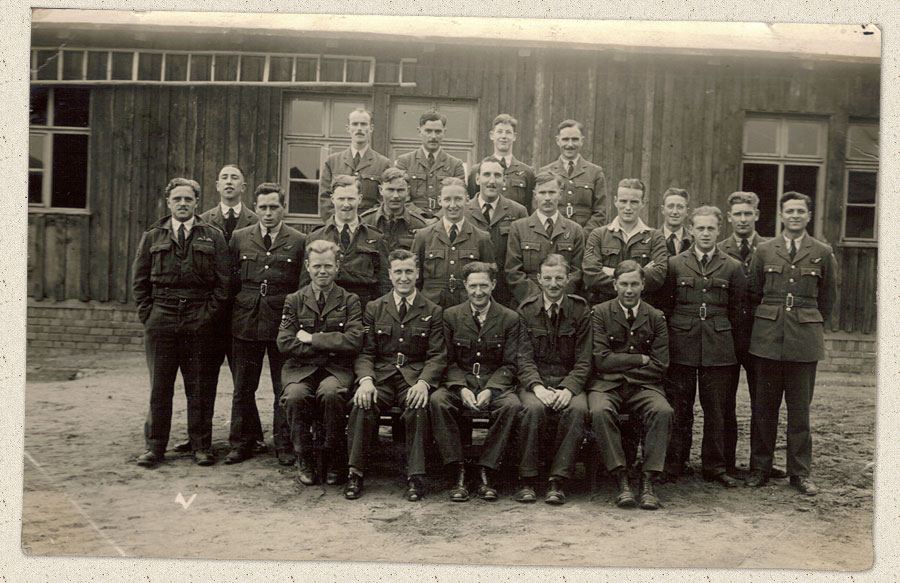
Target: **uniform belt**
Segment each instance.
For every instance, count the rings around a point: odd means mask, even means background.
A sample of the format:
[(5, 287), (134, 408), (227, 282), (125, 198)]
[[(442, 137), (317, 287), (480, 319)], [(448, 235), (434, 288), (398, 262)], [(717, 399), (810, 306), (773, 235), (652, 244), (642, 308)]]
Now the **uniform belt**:
[(463, 280), (460, 279), (451, 274), (445, 281), (438, 279), (426, 279), (423, 285), (423, 289), (441, 289), (446, 288), (451, 294), (464, 288)]
[(728, 310), (719, 306), (706, 306), (705, 304), (690, 309), (682, 306), (675, 307), (674, 314), (683, 315), (691, 317), (698, 317), (702, 320), (712, 317), (719, 316), (728, 316)]
[(774, 296), (765, 296), (762, 301), (763, 304), (780, 305), (784, 305), (786, 309), (797, 308), (814, 308), (819, 309), (818, 300), (813, 298), (798, 296), (788, 293), (784, 297)]
[(182, 300), (189, 299), (201, 299), (206, 300), (209, 296), (209, 290), (190, 288), (181, 288), (153, 287), (153, 299), (165, 299), (165, 298)]
[(291, 293), (296, 290), (283, 286), (277, 286), (273, 284), (268, 284), (264, 282), (264, 283), (258, 285), (254, 284), (242, 284), (241, 289), (251, 291), (258, 291), (260, 296), (275, 295), (286, 295)]

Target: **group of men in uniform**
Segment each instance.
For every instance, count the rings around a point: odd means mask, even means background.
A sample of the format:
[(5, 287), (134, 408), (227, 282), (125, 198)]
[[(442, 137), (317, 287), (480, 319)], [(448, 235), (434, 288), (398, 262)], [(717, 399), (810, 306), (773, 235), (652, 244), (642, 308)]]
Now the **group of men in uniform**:
[[(391, 162), (371, 148), (372, 114), (359, 108), (348, 115), (349, 149), (329, 156), (322, 174), (319, 209), (324, 223), (306, 236), (284, 223), (285, 193), (278, 184), (261, 183), (254, 192), (255, 213), (241, 204), (245, 175), (234, 163), (223, 167), (216, 181), (221, 203), (198, 217), (199, 184), (183, 178), (172, 179), (165, 191), (170, 214), (144, 233), (134, 264), (134, 294), (145, 330), (151, 394), (141, 466), (151, 467), (163, 461), (168, 440), (175, 375), (181, 369), (188, 401), (188, 441), (175, 449), (192, 452), (198, 465), (211, 465), (211, 422), (219, 368), (227, 356), (234, 383), (227, 464), (239, 463), (265, 449), (255, 394), (267, 353), (274, 388), (273, 435), (279, 463), (296, 466), (301, 484), (343, 484), (347, 499), (360, 497), (380, 416), (396, 406), (405, 429), (408, 500), (423, 497), (426, 447), (432, 438), (453, 479), (450, 500), (468, 501), (470, 483), (461, 432), (463, 415), (486, 414), (491, 422), (475, 469), (478, 497), (496, 500), (495, 473), (505, 458), (518, 464), (517, 501), (535, 502), (540, 476), (546, 476), (545, 501), (561, 505), (584, 436), (592, 436), (604, 465), (618, 483), (617, 505), (659, 508), (654, 483), (676, 479), (689, 469), (694, 400), (698, 389), (705, 419), (701, 457), (703, 477), (727, 487), (737, 486), (735, 397), (741, 365), (747, 370), (752, 409), (749, 487), (786, 474), (772, 465), (781, 395), (788, 405), (787, 472), (797, 490), (812, 495), (809, 414), (817, 361), (824, 356), (823, 326), (834, 302), (836, 272), (831, 248), (807, 235), (811, 200), (791, 191), (778, 201), (783, 233), (768, 242), (755, 233), (759, 201), (754, 193), (736, 192), (729, 197), (727, 216), (734, 234), (718, 242), (725, 218), (717, 207), (691, 208), (688, 191), (670, 187), (661, 198), (662, 229), (649, 228), (640, 218), (647, 192), (640, 179), (621, 179), (612, 198), (618, 216), (606, 222), (606, 180), (601, 168), (582, 158), (583, 125), (568, 119), (558, 126), (559, 158), (536, 172), (512, 155), (518, 122), (506, 113), (496, 117), (490, 135), (495, 151), (465, 174), (463, 164), (441, 148), (447, 121), (439, 112), (425, 112), (418, 121), (422, 147)], [(643, 427), (642, 473), (637, 497), (631, 487), (618, 421), (623, 411), (636, 415)], [(325, 476), (319, 476), (318, 451), (326, 462)]]

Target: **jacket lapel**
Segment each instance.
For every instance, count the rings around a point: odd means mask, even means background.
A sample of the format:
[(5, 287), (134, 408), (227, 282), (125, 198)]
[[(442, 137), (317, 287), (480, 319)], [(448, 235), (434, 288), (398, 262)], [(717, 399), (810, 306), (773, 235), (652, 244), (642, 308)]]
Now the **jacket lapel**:
[(792, 264), (788, 251), (785, 246), (785, 242), (783, 237), (779, 235), (776, 237), (775, 244), (775, 250), (776, 254), (786, 261), (788, 264)]
[(803, 245), (798, 248), (794, 259), (792, 263), (797, 263), (809, 255), (812, 245), (811, 237), (806, 233), (803, 238)]
[[(418, 317), (423, 310), (424, 304), (423, 295), (419, 292), (417, 292), (411, 305), (408, 307), (406, 316), (402, 319), (401, 323), (405, 323)], [(391, 295), (392, 302), (393, 304), (393, 298)], [(396, 310), (396, 306), (394, 303), (394, 307)]]
[(318, 304), (313, 291), (312, 284), (305, 286), (302, 297), (304, 304), (314, 312), (320, 316), (318, 308)]
[(374, 160), (374, 155), (371, 146), (369, 146), (366, 151), (365, 155), (361, 156), (360, 162), (356, 169), (357, 172), (360, 172), (365, 169), (369, 167), (373, 164)]
[[(573, 179), (581, 175), (585, 172), (584, 161), (583, 157), (580, 156), (574, 166), (573, 173), (570, 179)], [(567, 176), (567, 169), (565, 173)]]
[(649, 312), (648, 310), (646, 301), (642, 300), (640, 305), (635, 316), (635, 320), (631, 328), (632, 330), (640, 327), (647, 321)]
[(618, 302), (614, 302), (611, 307), (613, 314), (613, 320), (623, 327), (626, 331), (630, 329), (626, 319), (625, 314)]

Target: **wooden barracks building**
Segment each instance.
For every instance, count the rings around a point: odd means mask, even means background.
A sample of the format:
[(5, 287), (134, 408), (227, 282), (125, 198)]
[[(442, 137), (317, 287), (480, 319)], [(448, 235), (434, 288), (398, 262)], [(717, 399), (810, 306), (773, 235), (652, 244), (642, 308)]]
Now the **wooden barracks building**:
[(418, 147), (416, 129), (419, 113), (435, 107), (449, 118), (444, 148), (470, 165), (492, 152), (488, 134), (493, 116), (506, 112), (520, 120), (515, 156), (537, 167), (556, 159), (555, 128), (561, 120), (572, 117), (586, 124), (585, 157), (604, 167), (611, 193), (619, 179), (639, 176), (649, 188), (644, 220), (658, 227), (660, 195), (670, 185), (689, 189), (696, 204), (724, 206), (729, 192), (752, 189), (761, 199), (760, 233), (770, 236), (778, 233), (777, 197), (786, 190), (799, 190), (815, 199), (811, 233), (835, 247), (841, 278), (839, 306), (830, 324), (830, 361), (822, 366), (849, 371), (875, 367), (880, 30), (830, 26), (811, 36), (809, 25), (690, 24), (676, 34), (667, 23), (466, 20), (461, 19), (53, 10), (37, 9), (32, 23), (28, 242), (28, 337), (31, 348), (140, 349), (142, 334), (133, 309), (130, 268), (142, 231), (166, 212), (163, 189), (172, 176), (191, 177), (202, 184), (202, 211), (216, 204), (215, 175), (224, 162), (237, 162), (246, 172), (248, 204), (255, 184), (274, 180), (288, 187), (288, 221), (307, 231), (317, 224), (317, 180), (326, 156), (349, 146), (345, 120), (350, 110), (363, 106), (374, 112), (373, 148), (392, 158)]

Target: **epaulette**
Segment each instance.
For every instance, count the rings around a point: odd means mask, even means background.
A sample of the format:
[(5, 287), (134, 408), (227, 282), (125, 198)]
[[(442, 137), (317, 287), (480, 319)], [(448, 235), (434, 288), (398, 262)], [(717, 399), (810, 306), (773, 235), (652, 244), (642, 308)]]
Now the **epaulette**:
[(590, 306), (589, 302), (584, 298), (582, 296), (575, 294), (568, 294), (566, 295), (576, 303), (578, 303), (582, 304), (586, 306)]
[(359, 215), (360, 218), (373, 214), (378, 211), (379, 207), (376, 206), (369, 209), (368, 209)]
[(528, 296), (519, 303), (519, 309), (520, 309), (527, 305), (536, 301), (537, 300), (542, 298), (542, 292), (534, 292)]

